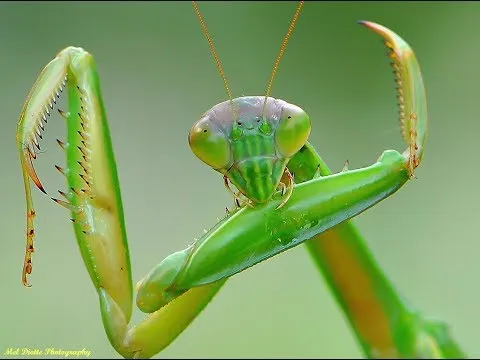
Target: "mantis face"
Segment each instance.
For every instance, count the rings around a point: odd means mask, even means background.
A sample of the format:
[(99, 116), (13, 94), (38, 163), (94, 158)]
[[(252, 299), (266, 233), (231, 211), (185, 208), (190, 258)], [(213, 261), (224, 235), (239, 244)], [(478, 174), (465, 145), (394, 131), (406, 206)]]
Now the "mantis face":
[(265, 203), (270, 199), (279, 186), (289, 159), (298, 152), (307, 141), (311, 130), (311, 124), (309, 116), (299, 107), (281, 100), (263, 96), (248, 96), (237, 98), (217, 104), (205, 113), (192, 127), (189, 134), (189, 143), (192, 150), (197, 157), (205, 163), (228, 178), (243, 195), (255, 203)]

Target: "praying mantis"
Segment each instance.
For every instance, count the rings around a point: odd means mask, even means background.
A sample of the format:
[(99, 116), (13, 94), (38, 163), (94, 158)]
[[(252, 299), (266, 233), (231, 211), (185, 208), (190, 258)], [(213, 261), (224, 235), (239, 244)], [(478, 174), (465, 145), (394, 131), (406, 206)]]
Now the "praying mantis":
[[(56, 202), (70, 211), (76, 238), (89, 275), (98, 293), (102, 318), (109, 341), (122, 356), (143, 358), (153, 356), (174, 340), (204, 308), (230, 276), (302, 243), (306, 245), (313, 259), (326, 276), (352, 325), (367, 356), (372, 357), (401, 356), (450, 357), (460, 353), (442, 325), (424, 320), (404, 305), (372, 263), (359, 235), (348, 220), (396, 192), (412, 177), (422, 158), (427, 130), (427, 114), (421, 73), (413, 52), (405, 41), (384, 26), (364, 21), (365, 26), (383, 36), (389, 49), (399, 90), (400, 114), (407, 149), (402, 153), (391, 150), (384, 152), (375, 164), (365, 168), (332, 174), (306, 138), (316, 119), (309, 119), (305, 112), (294, 105), (268, 97), (271, 85), (264, 96), (233, 98), (229, 93), (229, 100), (212, 108), (192, 128), (189, 138), (192, 149), (199, 158), (224, 175), (226, 184), (233, 183), (238, 189), (234, 194), (236, 208), (200, 239), (186, 249), (170, 255), (137, 284), (137, 306), (143, 311), (151, 314), (145, 321), (129, 329), (133, 298), (129, 254), (116, 166), (96, 69), (92, 56), (82, 48), (70, 47), (62, 51), (43, 70), (29, 94), (22, 110), (17, 131), (17, 140), (24, 178), (27, 206), (27, 245), (22, 283), (29, 286), (27, 276), (31, 274), (34, 232), (33, 222), (35, 214), (31, 197), (30, 181), (46, 192), (32, 164), (40, 147), (39, 139), (61, 93), (67, 88), (69, 109), (60, 113), (67, 121), (67, 141), (58, 143), (66, 150), (67, 166), (56, 168), (67, 177), (68, 189)], [(238, 176), (242, 165), (247, 165), (245, 172), (268, 173), (257, 160), (241, 163), (235, 156), (237, 175), (231, 173), (231, 142), (243, 139), (233, 121), (241, 118), (250, 133), (258, 135), (263, 127), (271, 145), (269, 157), (279, 168), (271, 169), (272, 177), (269, 181), (253, 181), (248, 187), (244, 176)], [(275, 108), (291, 110), (301, 126), (290, 128), (288, 116)], [(217, 142), (201, 139), (205, 126), (210, 127)], [(203, 27), (214, 56), (218, 60), (207, 31)], [(365, 296), (358, 305), (358, 292)], [(375, 277), (376, 288), (368, 290)], [(296, 21), (302, 5), (302, 1), (294, 17)], [(254, 156), (266, 154), (262, 148)], [(265, 180), (265, 175), (252, 178)], [(211, 113), (222, 114), (214, 119)], [(285, 40), (293, 29), (294, 20)], [(352, 258), (352, 248), (358, 248)], [(218, 129), (222, 125), (229, 129)]]

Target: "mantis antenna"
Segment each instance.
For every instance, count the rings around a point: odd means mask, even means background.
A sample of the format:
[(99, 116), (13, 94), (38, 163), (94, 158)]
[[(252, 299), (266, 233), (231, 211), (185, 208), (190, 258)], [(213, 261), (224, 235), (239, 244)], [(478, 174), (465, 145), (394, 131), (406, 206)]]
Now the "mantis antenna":
[(223, 80), (225, 88), (226, 89), (231, 106), (233, 113), (235, 110), (233, 104), (233, 97), (231, 92), (223, 69), (219, 59), (208, 31), (204, 21), (199, 10), (198, 6), (195, 1), (192, 1), (193, 8), (201, 25), (202, 29), (204, 33), (215, 61), (220, 74)]
[(265, 95), (265, 98), (262, 113), (263, 118), (264, 116), (268, 97), (270, 93), (274, 78), (276, 74), (279, 64), (284, 52), (292, 32), (294, 28), (299, 15), (305, 1), (300, 1), (291, 22), (286, 35), (284, 39), (274, 65)]

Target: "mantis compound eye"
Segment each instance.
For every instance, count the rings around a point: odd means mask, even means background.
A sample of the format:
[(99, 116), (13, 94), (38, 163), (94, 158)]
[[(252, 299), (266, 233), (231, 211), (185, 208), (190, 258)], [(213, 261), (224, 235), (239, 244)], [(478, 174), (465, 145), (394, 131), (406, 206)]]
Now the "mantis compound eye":
[(311, 129), (311, 124), (309, 116), (299, 107), (288, 103), (283, 109), (282, 114), (275, 132), (275, 143), (278, 151), (286, 158), (291, 158), (294, 154), (300, 150), (303, 145), (307, 142)]
[(202, 161), (216, 170), (227, 169), (231, 162), (231, 152), (229, 138), (207, 118), (203, 118), (193, 125), (189, 133), (189, 144), (194, 154)]

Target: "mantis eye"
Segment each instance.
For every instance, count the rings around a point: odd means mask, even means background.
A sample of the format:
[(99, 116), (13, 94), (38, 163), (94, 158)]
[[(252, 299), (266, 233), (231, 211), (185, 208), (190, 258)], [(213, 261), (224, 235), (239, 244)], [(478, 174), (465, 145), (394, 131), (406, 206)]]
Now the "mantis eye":
[(231, 162), (231, 152), (229, 138), (211, 122), (208, 118), (204, 118), (193, 125), (189, 133), (189, 144), (194, 154), (202, 161), (216, 170), (228, 168)]
[(294, 105), (290, 104), (284, 107), (284, 108), (275, 133), (275, 141), (277, 149), (284, 157), (291, 158), (294, 154), (300, 150), (303, 145), (307, 142), (311, 129), (311, 123), (309, 117), (302, 109)]

